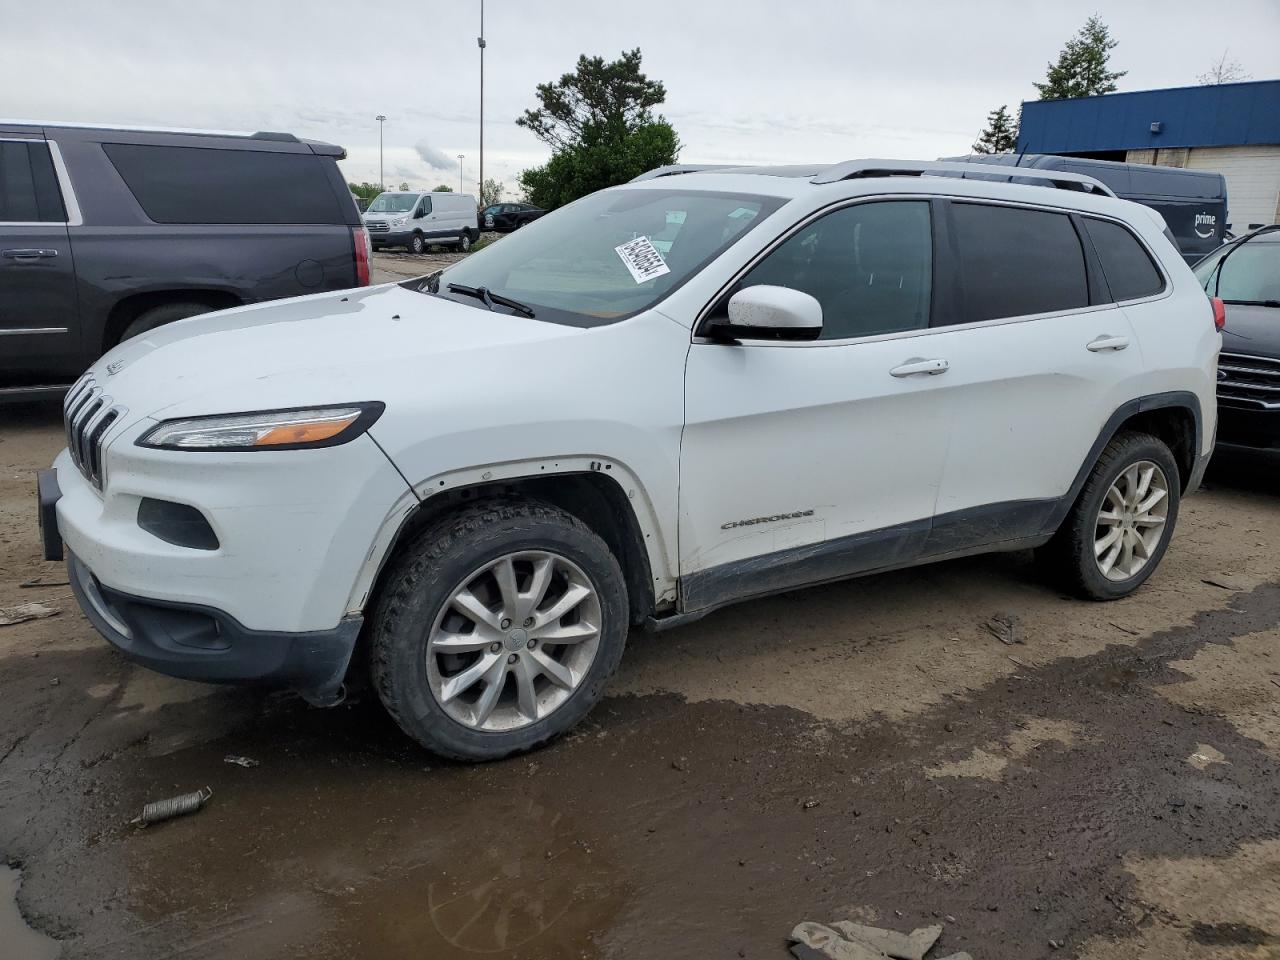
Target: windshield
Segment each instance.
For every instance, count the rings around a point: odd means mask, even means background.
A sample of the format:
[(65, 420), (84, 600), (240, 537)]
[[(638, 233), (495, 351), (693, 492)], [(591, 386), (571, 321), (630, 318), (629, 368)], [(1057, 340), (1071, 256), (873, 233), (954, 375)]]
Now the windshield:
[(442, 274), (437, 288), (443, 295), (451, 283), (480, 288), (531, 306), (539, 319), (581, 326), (595, 326), (621, 319), (650, 307), (688, 279), (784, 202), (782, 198), (704, 191), (647, 189), (609, 189), (592, 194), (545, 216), (449, 268)]
[(410, 193), (381, 193), (370, 205), (367, 212), (378, 213), (404, 213), (412, 209), (419, 195)]
[(1227, 301), (1258, 303), (1280, 301), (1280, 244), (1275, 233), (1239, 242), (1222, 248), (1196, 266), (1194, 272), (1207, 293)]

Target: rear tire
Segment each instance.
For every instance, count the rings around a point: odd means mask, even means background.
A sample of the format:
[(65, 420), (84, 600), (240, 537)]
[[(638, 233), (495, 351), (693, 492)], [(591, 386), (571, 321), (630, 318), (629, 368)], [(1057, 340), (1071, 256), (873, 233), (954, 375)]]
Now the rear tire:
[(177, 302), (160, 305), (147, 310), (135, 317), (125, 328), (117, 342), (122, 342), (169, 323), (210, 312), (214, 309), (204, 303), (186, 302)]
[(1114, 600), (1130, 595), (1152, 575), (1167, 549), (1176, 523), (1180, 500), (1180, 478), (1176, 462), (1166, 443), (1149, 434), (1125, 431), (1111, 440), (1096, 463), (1070, 512), (1052, 540), (1041, 551), (1041, 558), (1061, 585), (1078, 596), (1096, 600)]
[(468, 761), (494, 760), (539, 747), (575, 726), (598, 701), (621, 658), (629, 626), (627, 590), (619, 564), (603, 540), (577, 518), (545, 503), (520, 500), (496, 500), (470, 506), (439, 520), (417, 535), (391, 562), (381, 594), (371, 614), (369, 636), (372, 680), (384, 707), (407, 734), (433, 753)]
[(464, 231), (460, 236), (457, 242), (458, 250), (463, 253), (467, 253), (471, 250), (472, 242), (469, 231)]

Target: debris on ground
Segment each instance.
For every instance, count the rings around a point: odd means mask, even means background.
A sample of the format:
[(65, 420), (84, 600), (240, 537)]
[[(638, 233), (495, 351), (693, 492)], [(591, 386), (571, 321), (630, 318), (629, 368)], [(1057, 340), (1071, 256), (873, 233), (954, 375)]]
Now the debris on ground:
[(48, 587), (69, 586), (69, 580), (47, 580), (37, 577), (21, 582), (19, 588), (37, 588)]
[(0, 608), (0, 626), (14, 625), (33, 620), (51, 617), (59, 613), (58, 609), (39, 602), (28, 602), (5, 608)]
[(1217, 576), (1213, 577), (1201, 578), (1201, 582), (1207, 585), (1230, 591), (1238, 591), (1246, 589), (1245, 584), (1233, 577), (1227, 576)]
[(203, 789), (146, 804), (143, 808), (141, 814), (129, 822), (136, 825), (145, 826), (197, 812), (208, 802), (212, 795), (211, 789), (207, 786)]
[[(850, 921), (838, 921), (828, 924), (806, 921), (797, 924), (788, 938), (793, 942), (792, 953), (796, 960), (897, 960), (922, 960), (940, 937), (944, 928), (939, 924), (918, 928), (907, 934)], [(957, 953), (941, 960), (971, 960), (967, 954)]]
[(244, 756), (234, 755), (228, 755), (224, 757), (224, 763), (232, 764), (247, 768), (257, 767), (261, 761)]
[(986, 621), (983, 625), (984, 629), (1003, 644), (1010, 645), (1024, 643), (1017, 635), (1018, 616), (1011, 614), (997, 614)]

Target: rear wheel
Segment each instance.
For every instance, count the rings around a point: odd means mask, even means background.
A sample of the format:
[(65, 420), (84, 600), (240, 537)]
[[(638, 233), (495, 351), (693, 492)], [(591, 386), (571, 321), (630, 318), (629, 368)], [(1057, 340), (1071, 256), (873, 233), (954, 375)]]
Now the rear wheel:
[(574, 727), (597, 702), (622, 655), (628, 624), (626, 587), (619, 565), (603, 541), (576, 518), (550, 505), (528, 501), (495, 501), (461, 510), (424, 531), (396, 558), (371, 619), (371, 673), (381, 701), (403, 730), (432, 752), (464, 760), (492, 760), (534, 748)]
[(118, 343), (172, 322), (210, 312), (213, 308), (203, 303), (187, 302), (176, 302), (161, 305), (148, 309), (137, 316), (126, 326), (120, 337)]
[(1160, 439), (1145, 433), (1124, 432), (1108, 444), (1081, 491), (1069, 515), (1043, 554), (1068, 589), (1087, 598), (1101, 600), (1117, 599), (1129, 595), (1151, 576), (1167, 549), (1177, 517), (1180, 500), (1179, 472), (1171, 451)]
[(459, 251), (466, 253), (470, 251), (472, 244), (472, 240), (469, 231), (464, 231), (460, 236), (457, 243)]
[(408, 248), (410, 252), (416, 255), (421, 255), (425, 253), (427, 249), (427, 244), (422, 234), (416, 232), (412, 237), (409, 243)]

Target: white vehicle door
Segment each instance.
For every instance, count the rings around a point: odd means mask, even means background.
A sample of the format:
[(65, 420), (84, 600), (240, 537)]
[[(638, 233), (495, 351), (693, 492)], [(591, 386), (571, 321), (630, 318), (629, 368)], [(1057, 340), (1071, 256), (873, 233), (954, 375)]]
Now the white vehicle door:
[(710, 311), (713, 317), (739, 288), (757, 284), (788, 286), (813, 295), (823, 307), (823, 337), (807, 344), (745, 340), (733, 345), (695, 336), (686, 367), (686, 423), (682, 438), (679, 540), (683, 610), (699, 610), (729, 600), (906, 562), (918, 554), (928, 534), (947, 443), (946, 414), (936, 392), (944, 379), (929, 372), (946, 368), (930, 334), (933, 252), (928, 199), (857, 202), (823, 214), (801, 226), (758, 261)]
[(936, 395), (952, 416), (951, 437), (926, 556), (943, 555), (1036, 537), (1054, 526), (1081, 468), (1092, 465), (1094, 448), (1108, 420), (1133, 395), (1134, 383), (1144, 374), (1141, 350), (1125, 313), (1111, 302), (1091, 249), (1069, 213), (1004, 204), (954, 201), (948, 204), (946, 222), (958, 295), (948, 326), (939, 330), (938, 349), (952, 364)]

